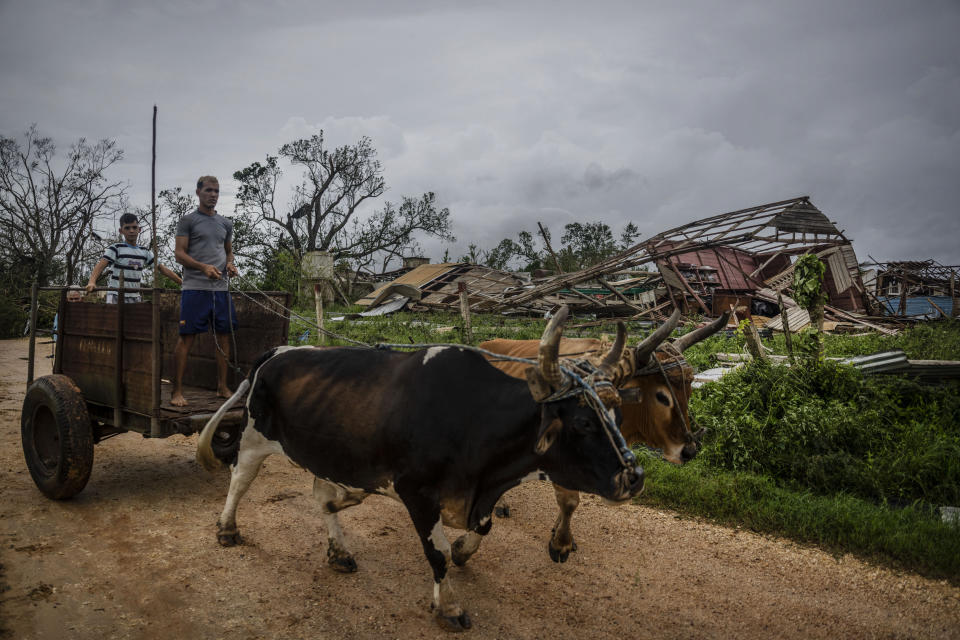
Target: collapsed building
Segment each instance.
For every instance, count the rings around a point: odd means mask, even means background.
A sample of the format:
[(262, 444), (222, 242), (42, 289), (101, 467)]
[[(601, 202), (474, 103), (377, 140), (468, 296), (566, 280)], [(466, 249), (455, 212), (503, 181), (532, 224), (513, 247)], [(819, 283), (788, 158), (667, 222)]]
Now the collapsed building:
[[(406, 296), (406, 302), (426, 308), (460, 309), (462, 291), (471, 311), (544, 313), (566, 303), (572, 311), (634, 319), (660, 319), (676, 307), (686, 314), (714, 317), (731, 308), (738, 319), (751, 318), (762, 324), (786, 310), (791, 331), (799, 330), (810, 321), (805, 311), (798, 308), (790, 296), (795, 259), (805, 254), (816, 254), (826, 265), (824, 285), (828, 298), (825, 308), (827, 319), (835, 325), (867, 326), (889, 332), (876, 324), (889, 309), (887, 291), (866, 286), (851, 239), (805, 195), (704, 218), (658, 234), (622, 252), (578, 272), (553, 274), (534, 279), (528, 274), (512, 274), (469, 263), (421, 264), (357, 302), (371, 308)], [(769, 322), (770, 328), (781, 328), (778, 317)], [(931, 264), (926, 266), (927, 275), (938, 273)], [(874, 279), (882, 284), (886, 275)]]
[(868, 312), (869, 304), (851, 241), (806, 196), (710, 217), (658, 234), (643, 244), (643, 251), (653, 257), (672, 297), (686, 310), (697, 310), (708, 315), (717, 315), (735, 302), (750, 309), (754, 300), (777, 303), (777, 295), (789, 287), (792, 281), (794, 258), (809, 253), (817, 254), (827, 265), (824, 281), (830, 305), (840, 310), (857, 313)]
[(944, 266), (934, 260), (900, 261), (862, 263), (861, 267), (867, 287), (878, 301), (884, 314), (906, 318), (957, 317), (960, 313), (960, 306), (957, 302), (960, 266)]

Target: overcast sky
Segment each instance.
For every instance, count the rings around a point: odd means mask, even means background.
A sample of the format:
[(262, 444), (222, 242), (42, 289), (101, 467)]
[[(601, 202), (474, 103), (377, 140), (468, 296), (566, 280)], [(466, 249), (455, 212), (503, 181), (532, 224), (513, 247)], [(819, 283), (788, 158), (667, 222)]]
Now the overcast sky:
[[(886, 1), (628, 2), (342, 2), (279, 0), (268, 2), (89, 0), (0, 0), (0, 135), (19, 136), (33, 122), (64, 149), (79, 137), (116, 139), (126, 156), (111, 175), (129, 181), (133, 204), (150, 203), (150, 122), (154, 103), (159, 109), (157, 188), (180, 186), (191, 192), (198, 174), (221, 176), (221, 214), (232, 215), (235, 171), (276, 152), (282, 143), (323, 130), (331, 144), (351, 143), (367, 134), (380, 154), (390, 202), (432, 190), (451, 212), (457, 244), (423, 241), (424, 252), (438, 262), (447, 246), (456, 258), (471, 241), (487, 249), (542, 220), (558, 238), (565, 223), (603, 221), (617, 233), (633, 221), (646, 236), (710, 215), (805, 194), (846, 232), (861, 260), (933, 259), (960, 265), (960, 3), (955, 0)], [(292, 189), (298, 179), (288, 172), (284, 184)]]

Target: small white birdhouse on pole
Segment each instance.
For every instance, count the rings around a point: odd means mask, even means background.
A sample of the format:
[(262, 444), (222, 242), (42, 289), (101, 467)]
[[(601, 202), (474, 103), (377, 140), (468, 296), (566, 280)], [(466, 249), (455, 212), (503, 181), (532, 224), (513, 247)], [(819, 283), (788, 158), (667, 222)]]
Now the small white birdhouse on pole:
[(301, 268), (304, 289), (312, 289), (316, 308), (317, 324), (320, 329), (318, 344), (325, 344), (325, 336), (322, 331), (324, 326), (323, 309), (324, 299), (333, 300), (334, 263), (332, 254), (326, 251), (309, 251), (303, 257)]

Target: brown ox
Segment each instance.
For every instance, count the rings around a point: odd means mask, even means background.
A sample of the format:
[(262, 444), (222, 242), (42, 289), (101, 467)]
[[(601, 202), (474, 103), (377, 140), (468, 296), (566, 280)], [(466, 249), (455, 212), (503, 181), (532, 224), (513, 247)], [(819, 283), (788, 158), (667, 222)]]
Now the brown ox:
[[(662, 451), (665, 459), (674, 464), (683, 464), (696, 456), (699, 437), (689, 429), (688, 405), (694, 371), (681, 354), (685, 349), (715, 333), (725, 326), (729, 316), (729, 311), (709, 325), (696, 330), (668, 343), (664, 341), (679, 323), (680, 314), (677, 310), (667, 322), (637, 346), (625, 350), (618, 379), (622, 381), (620, 388), (622, 419), (620, 429), (627, 444), (631, 446), (640, 443)], [(559, 512), (548, 548), (551, 558), (556, 562), (565, 562), (570, 552), (576, 549), (570, 526), (571, 517), (579, 503), (579, 493), (554, 485)], [(537, 340), (496, 339), (480, 343), (479, 348), (502, 355), (529, 359), (536, 358), (539, 345)], [(560, 357), (593, 359), (609, 351), (609, 344), (598, 339), (586, 338), (562, 338), (560, 348)], [(497, 359), (487, 356), (493, 365), (514, 377), (523, 379), (530, 364)], [(498, 515), (508, 515), (509, 507), (501, 500), (497, 508)]]

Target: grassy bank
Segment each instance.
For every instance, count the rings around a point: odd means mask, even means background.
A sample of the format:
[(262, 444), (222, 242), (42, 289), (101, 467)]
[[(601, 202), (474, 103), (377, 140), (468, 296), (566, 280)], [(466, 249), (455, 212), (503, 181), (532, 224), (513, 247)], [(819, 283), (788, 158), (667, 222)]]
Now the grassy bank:
[(770, 477), (744, 472), (730, 472), (716, 469), (696, 460), (681, 468), (650, 457), (643, 460), (648, 482), (639, 503), (670, 509), (729, 525), (738, 525), (757, 532), (779, 535), (801, 542), (814, 544), (834, 553), (849, 553), (885, 564), (930, 576), (960, 582), (960, 527), (943, 523), (935, 513), (913, 507), (897, 508), (871, 502), (841, 492), (830, 495), (817, 495), (803, 489), (782, 487)]
[[(700, 456), (692, 464), (680, 469), (652, 459), (648, 467), (650, 480), (644, 500), (651, 504), (824, 546), (833, 551), (850, 553), (960, 583), (960, 526), (942, 523), (939, 506), (960, 506), (960, 384), (923, 385), (899, 376), (862, 376), (857, 370), (828, 361), (819, 366), (788, 367), (753, 364), (697, 391), (691, 401), (691, 419), (709, 430)], [(895, 336), (826, 336), (827, 356), (863, 355), (900, 347), (912, 359), (960, 360), (960, 322), (944, 321), (921, 324)], [(687, 356), (701, 367), (714, 366), (713, 353), (742, 350), (742, 338), (717, 336), (693, 348)], [(782, 336), (766, 343), (776, 352), (785, 353)]]

